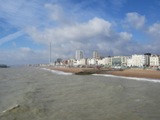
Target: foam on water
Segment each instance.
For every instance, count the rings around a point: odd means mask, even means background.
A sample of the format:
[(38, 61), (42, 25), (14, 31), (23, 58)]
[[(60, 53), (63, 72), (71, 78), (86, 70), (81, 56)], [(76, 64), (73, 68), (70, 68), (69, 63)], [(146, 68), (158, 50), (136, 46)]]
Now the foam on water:
[(20, 107), (19, 103), (18, 105), (17, 103), (16, 105), (11, 107), (6, 110), (2, 111), (2, 113), (4, 113), (10, 111), (11, 111)]
[(53, 70), (45, 68), (41, 68), (44, 70), (49, 71), (55, 74), (62, 75), (73, 75), (73, 73), (69, 73), (61, 71)]
[(160, 80), (154, 79), (143, 78), (131, 77), (118, 76), (106, 74), (94, 74), (92, 75), (99, 76), (110, 77), (119, 78), (128, 79), (140, 81), (146, 81), (151, 82), (160, 83)]

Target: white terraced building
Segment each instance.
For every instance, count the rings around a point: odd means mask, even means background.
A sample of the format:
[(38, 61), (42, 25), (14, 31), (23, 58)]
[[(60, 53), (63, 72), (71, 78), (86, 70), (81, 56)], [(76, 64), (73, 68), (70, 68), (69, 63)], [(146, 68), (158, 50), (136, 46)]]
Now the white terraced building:
[(93, 58), (91, 59), (87, 59), (87, 64), (90, 65), (97, 65), (98, 63), (97, 59)]
[(129, 64), (132, 66), (143, 67), (144, 65), (148, 65), (149, 63), (148, 64), (149, 59), (148, 61), (148, 56), (146, 55), (140, 55), (134, 54), (136, 55), (132, 55), (132, 58), (127, 62), (131, 62)]
[(150, 58), (150, 66), (152, 67), (156, 67), (160, 66), (160, 56), (156, 55), (151, 55)]
[(75, 65), (87, 65), (87, 59), (83, 58), (84, 59), (77, 60), (77, 64)]
[(112, 64), (112, 60), (111, 59), (113, 58), (109, 57), (104, 57), (106, 58), (100, 59), (98, 61), (98, 65), (106, 65), (111, 66)]

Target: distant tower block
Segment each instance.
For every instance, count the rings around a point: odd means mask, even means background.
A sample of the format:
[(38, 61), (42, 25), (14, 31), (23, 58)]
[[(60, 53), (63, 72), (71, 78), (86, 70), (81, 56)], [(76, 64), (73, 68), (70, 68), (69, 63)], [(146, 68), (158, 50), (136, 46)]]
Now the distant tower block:
[(93, 51), (93, 58), (97, 59), (101, 57), (100, 56), (98, 52), (97, 51)]
[(76, 59), (79, 60), (83, 58), (83, 52), (81, 50), (77, 50), (75, 56)]
[(52, 46), (50, 41), (49, 50), (49, 63), (50, 65), (52, 60), (51, 59), (52, 55), (51, 50), (52, 52)]

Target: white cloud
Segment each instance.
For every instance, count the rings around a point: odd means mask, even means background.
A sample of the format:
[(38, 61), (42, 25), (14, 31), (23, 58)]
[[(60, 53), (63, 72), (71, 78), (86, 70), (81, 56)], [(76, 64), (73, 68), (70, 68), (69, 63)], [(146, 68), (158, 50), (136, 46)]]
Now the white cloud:
[(127, 32), (116, 32), (112, 27), (112, 23), (103, 19), (95, 17), (87, 22), (83, 23), (75, 24), (70, 26), (66, 26), (62, 27), (45, 29), (44, 31), (40, 31), (36, 28), (32, 28), (27, 30), (28, 33), (36, 42), (44, 44), (49, 45), (50, 40), (51, 41), (53, 45), (52, 49), (55, 57), (58, 57), (58, 53), (60, 58), (61, 56), (68, 57), (72, 57), (74, 54), (75, 50), (80, 49), (81, 49), (87, 52), (84, 52), (89, 55), (94, 49), (99, 50), (106, 55), (110, 53), (118, 55), (117, 54), (119, 53), (124, 54), (124, 50), (126, 54), (129, 53), (133, 52), (131, 48), (133, 44), (133, 43), (129, 41), (132, 41), (132, 34)]
[(17, 1), (10, 0), (6, 0), (2, 2), (1, 1), (0, 8), (0, 16), (5, 19), (5, 21), (14, 27), (18, 28), (23, 29), (29, 26), (39, 26), (45, 23), (47, 23), (46, 20), (47, 22), (46, 16), (48, 15), (45, 10), (43, 6), (40, 2), (40, 1), (35, 0), (30, 2), (26, 0), (15, 0)]
[(123, 38), (121, 39), (128, 41), (129, 39), (130, 41), (133, 35), (129, 33), (125, 32), (120, 32), (120, 38)]
[(86, 23), (78, 24), (70, 26), (68, 26), (57, 28), (47, 29), (43, 32), (39, 31), (35, 28), (29, 29), (27, 30), (30, 36), (32, 36), (35, 41), (36, 39), (36, 43), (37, 42), (48, 44), (51, 41), (55, 44), (60, 42), (63, 43), (74, 41), (87, 41), (93, 39), (97, 37), (104, 36), (110, 36), (111, 28), (111, 23), (102, 19), (98, 18), (95, 18)]
[(1, 45), (7, 42), (15, 39), (25, 34), (24, 33), (23, 31), (19, 31), (14, 33), (13, 33), (6, 36), (0, 39), (0, 45)]
[(160, 36), (160, 23), (154, 23), (153, 25), (148, 28), (148, 33), (151, 35), (159, 38)]
[(24, 52), (31, 52), (32, 51), (31, 48), (27, 47), (21, 47), (20, 50)]
[(134, 28), (139, 29), (143, 27), (145, 23), (146, 19), (145, 20), (145, 16), (143, 16), (135, 12), (130, 12), (132, 13), (127, 13), (126, 15), (125, 22), (126, 24), (130, 24), (128, 25)]
[(153, 25), (149, 26), (146, 33), (149, 35), (150, 40), (149, 43), (150, 41), (149, 45), (150, 44), (152, 49), (159, 54), (159, 49), (160, 39), (159, 41), (160, 35), (160, 23), (154, 23)]
[(48, 9), (50, 14), (49, 15), (50, 18), (55, 21), (59, 21), (59, 22), (63, 23), (64, 20), (65, 22), (65, 20), (62, 7), (56, 4), (51, 4), (47, 3), (46, 5), (45, 3), (45, 8), (47, 8)]

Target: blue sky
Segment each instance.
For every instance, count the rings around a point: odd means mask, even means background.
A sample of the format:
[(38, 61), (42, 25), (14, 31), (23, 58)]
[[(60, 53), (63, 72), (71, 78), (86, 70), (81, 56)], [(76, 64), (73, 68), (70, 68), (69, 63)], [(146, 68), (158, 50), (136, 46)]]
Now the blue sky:
[(91, 57), (93, 50), (97, 50), (102, 56), (117, 55), (121, 55), (142, 54), (146, 52), (150, 52), (153, 54), (160, 54), (160, 46), (159, 48), (160, 40), (160, 13), (159, 15), (160, 7), (160, 0), (4, 0), (0, 0), (0, 63), (8, 64), (12, 64), (47, 63), (49, 59), (49, 43), (52, 42), (52, 60), (59, 58), (67, 59), (68, 58), (74, 58), (75, 50), (83, 50), (85, 54), (85, 57)]

